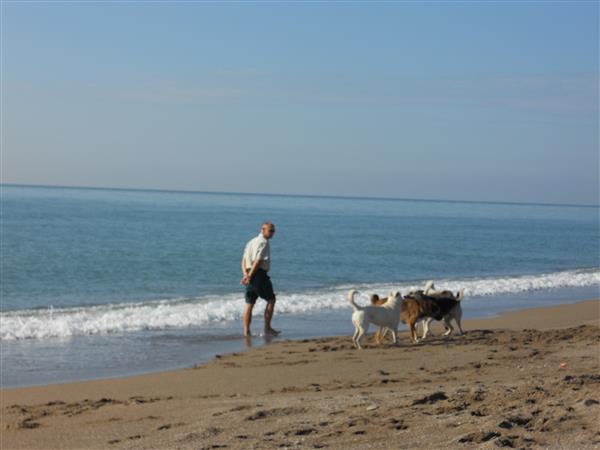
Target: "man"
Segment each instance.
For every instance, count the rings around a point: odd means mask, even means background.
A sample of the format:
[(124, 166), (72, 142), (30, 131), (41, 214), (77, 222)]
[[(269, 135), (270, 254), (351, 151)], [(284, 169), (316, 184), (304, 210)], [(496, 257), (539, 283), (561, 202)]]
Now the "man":
[(274, 336), (281, 333), (271, 327), (271, 321), (273, 316), (275, 303), (276, 299), (268, 272), (270, 268), (270, 253), (269, 240), (274, 236), (275, 230), (275, 226), (270, 222), (266, 222), (262, 224), (260, 232), (258, 236), (250, 240), (246, 245), (241, 263), (241, 267), (243, 276), (240, 283), (246, 286), (245, 300), (246, 304), (243, 316), (243, 332), (245, 337), (250, 337), (250, 327), (253, 308), (258, 297), (260, 297), (267, 301), (264, 316), (265, 320), (264, 327), (265, 336)]

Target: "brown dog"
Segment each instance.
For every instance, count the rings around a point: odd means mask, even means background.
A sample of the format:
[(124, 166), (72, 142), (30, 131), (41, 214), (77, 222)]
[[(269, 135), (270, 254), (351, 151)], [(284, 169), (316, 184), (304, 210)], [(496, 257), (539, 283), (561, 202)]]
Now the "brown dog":
[[(449, 296), (444, 296), (437, 293), (433, 296), (426, 295), (421, 291), (417, 291), (403, 298), (401, 306), (400, 318), (409, 328), (412, 341), (417, 343), (415, 325), (418, 320), (426, 318), (431, 318), (437, 320), (444, 320), (453, 311), (460, 306), (460, 301), (462, 297), (462, 293), (458, 293), (455, 297), (451, 292)], [(458, 318), (459, 328), (460, 323)]]
[(371, 304), (371, 305), (376, 306), (380, 306), (384, 304), (385, 304), (388, 299), (387, 297), (380, 297), (376, 294), (372, 294), (370, 298)]

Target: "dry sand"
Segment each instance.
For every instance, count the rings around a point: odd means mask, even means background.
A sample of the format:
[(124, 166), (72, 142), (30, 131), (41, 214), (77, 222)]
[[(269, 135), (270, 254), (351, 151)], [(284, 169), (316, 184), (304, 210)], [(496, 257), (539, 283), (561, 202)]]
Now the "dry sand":
[(442, 337), (439, 326), (432, 329), (437, 334), (420, 344), (410, 344), (406, 333), (401, 333), (401, 346), (368, 344), (363, 351), (354, 350), (349, 336), (301, 341), (281, 341), (239, 354), (225, 355), (195, 368), (126, 378), (15, 389), (1, 390), (1, 448), (107, 448), (179, 448), (183, 449), (320, 448), (337, 449), (362, 448), (385, 449), (396, 448), (427, 449), (438, 448), (600, 448), (599, 300), (513, 312), (493, 319), (464, 322), (465, 336)]

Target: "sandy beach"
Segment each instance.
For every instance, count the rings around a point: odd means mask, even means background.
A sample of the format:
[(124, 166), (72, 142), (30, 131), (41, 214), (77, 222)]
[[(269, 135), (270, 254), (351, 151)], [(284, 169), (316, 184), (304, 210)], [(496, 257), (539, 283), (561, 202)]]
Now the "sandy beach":
[(465, 335), (444, 337), (438, 323), (433, 328), (434, 335), (420, 344), (410, 344), (406, 331), (401, 334), (400, 346), (374, 344), (371, 338), (363, 351), (353, 349), (350, 336), (298, 341), (279, 341), (241, 353), (218, 356), (212, 362), (183, 370), (116, 379), (1, 390), (2, 431), (0, 445), (2, 449), (115, 448), (247, 449), (252, 448), (380, 448), (600, 448), (599, 299), (567, 305), (511, 312), (495, 318), (464, 322)]

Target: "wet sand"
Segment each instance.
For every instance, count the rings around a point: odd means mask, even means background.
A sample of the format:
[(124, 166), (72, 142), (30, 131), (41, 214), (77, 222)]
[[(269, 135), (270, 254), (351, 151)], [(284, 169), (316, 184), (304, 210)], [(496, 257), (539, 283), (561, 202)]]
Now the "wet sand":
[(600, 448), (600, 300), (593, 300), (574, 304), (509, 312), (496, 318), (464, 322), (465, 335), (444, 337), (438, 324), (432, 328), (435, 335), (418, 344), (411, 344), (405, 331), (397, 348), (389, 342), (376, 346), (371, 338), (363, 351), (354, 350), (349, 336), (298, 341), (280, 341), (241, 353), (221, 356), (194, 368), (126, 378), (1, 390), (1, 448), (49, 449), (54, 448), (179, 448), (183, 449), (318, 448), (342, 449), (359, 448), (387, 449), (392, 448)]

